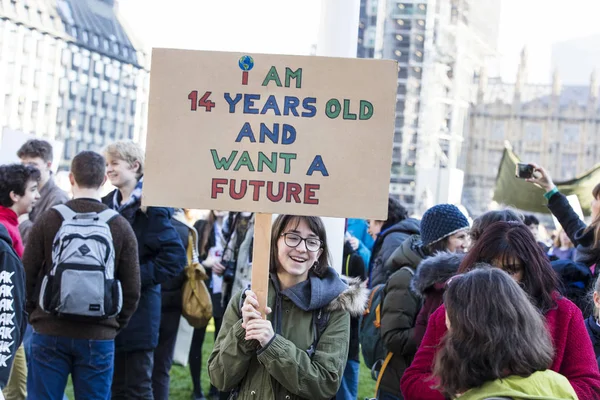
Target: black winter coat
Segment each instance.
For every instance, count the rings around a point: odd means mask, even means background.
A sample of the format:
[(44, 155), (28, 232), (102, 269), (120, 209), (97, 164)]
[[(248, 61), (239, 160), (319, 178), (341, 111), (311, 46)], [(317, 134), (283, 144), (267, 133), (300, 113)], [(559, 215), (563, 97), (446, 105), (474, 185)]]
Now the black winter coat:
[[(161, 309), (161, 284), (180, 274), (187, 263), (187, 256), (178, 234), (170, 221), (174, 211), (170, 208), (156, 207), (149, 207), (144, 211), (137, 208), (132, 226), (138, 242), (139, 259), (140, 265), (141, 292), (137, 310), (132, 316), (126, 328), (118, 334), (115, 340), (115, 350), (128, 352), (155, 349), (158, 343)], [(114, 191), (103, 198), (103, 203), (112, 208)]]
[[(182, 307), (182, 288), (186, 278), (184, 270), (179, 275), (167, 281), (161, 285), (161, 307), (162, 311), (181, 311)], [(178, 234), (181, 242), (184, 248), (187, 251), (190, 229), (186, 224), (172, 217), (171, 222)]]
[[(419, 345), (415, 338), (415, 322), (421, 306), (421, 300), (411, 288), (411, 283), (415, 270), (424, 257), (421, 247), (421, 243), (419, 235), (413, 235), (403, 242), (395, 253), (397, 269), (391, 276), (385, 286), (381, 317), (381, 324), (380, 333), (387, 351), (392, 352), (393, 356), (385, 371), (381, 380), (380, 389), (402, 399), (399, 383), (404, 372), (412, 362)], [(413, 272), (408, 271), (402, 267), (409, 267)]]
[(410, 236), (420, 233), (420, 221), (410, 218), (401, 221), (394, 225), (383, 230), (378, 236), (373, 246), (370, 263), (369, 272), (370, 270), (369, 286), (371, 288), (379, 284), (386, 283), (390, 276), (395, 271), (384, 267), (386, 262), (396, 249)]
[(0, 314), (3, 316), (0, 319), (0, 339), (5, 345), (2, 351), (2, 361), (0, 364), (0, 389), (4, 389), (8, 381), (15, 354), (22, 341), (26, 326), (27, 316), (25, 309), (25, 274), (23, 266), (20, 259), (12, 246), (12, 241), (7, 230), (4, 225), (0, 224)]
[[(579, 217), (571, 207), (565, 195), (557, 191), (548, 201), (548, 206), (553, 215), (556, 217), (572, 242), (576, 246), (577, 252), (575, 259), (576, 262), (580, 262), (589, 267), (600, 262), (600, 248), (594, 249), (594, 234), (593, 230), (587, 231), (587, 226)], [(598, 274), (598, 268), (596, 268), (596, 277)]]

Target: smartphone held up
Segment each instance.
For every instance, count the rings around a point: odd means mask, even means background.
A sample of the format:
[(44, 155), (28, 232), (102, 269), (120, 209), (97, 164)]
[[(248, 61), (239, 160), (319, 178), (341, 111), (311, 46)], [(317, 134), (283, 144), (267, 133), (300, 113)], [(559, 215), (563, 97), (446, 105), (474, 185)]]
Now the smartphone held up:
[(534, 166), (530, 164), (522, 163), (518, 163), (516, 166), (516, 171), (515, 173), (517, 178), (524, 179), (529, 179), (533, 177), (534, 170)]

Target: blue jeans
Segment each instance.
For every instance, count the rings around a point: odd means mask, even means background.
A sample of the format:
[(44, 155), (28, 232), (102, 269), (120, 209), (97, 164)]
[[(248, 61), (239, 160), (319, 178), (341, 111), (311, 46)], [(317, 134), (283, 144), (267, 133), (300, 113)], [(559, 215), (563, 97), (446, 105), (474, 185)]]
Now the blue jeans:
[(34, 332), (28, 344), (30, 357), (27, 359), (28, 371), (27, 381), (28, 397), (34, 399), (61, 400), (63, 397), (69, 374), (72, 376), (75, 399), (106, 400), (110, 399), (111, 387), (113, 372), (114, 346), (114, 340), (90, 340), (44, 335)]
[(352, 360), (348, 360), (343, 374), (342, 379), (341, 385), (336, 395), (336, 400), (356, 400), (358, 396), (358, 392), (359, 370), (360, 365), (359, 362)]

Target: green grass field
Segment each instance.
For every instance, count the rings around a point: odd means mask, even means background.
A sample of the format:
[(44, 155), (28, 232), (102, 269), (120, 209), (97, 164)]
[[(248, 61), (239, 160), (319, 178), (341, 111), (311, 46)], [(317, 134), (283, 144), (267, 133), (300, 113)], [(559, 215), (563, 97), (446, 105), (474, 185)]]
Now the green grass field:
[[(179, 365), (174, 365), (171, 371), (170, 394), (169, 398), (172, 400), (191, 400), (192, 386), (188, 367), (183, 367)], [(359, 381), (359, 394), (358, 399), (362, 400), (373, 397), (374, 393), (375, 382), (371, 378), (369, 370), (361, 362), (361, 367)], [(208, 329), (211, 333), (207, 333), (203, 347), (203, 362), (206, 364), (213, 346), (214, 335), (213, 334), (213, 328), (211, 324)], [(202, 371), (202, 384), (205, 394), (208, 393), (210, 385), (206, 368)], [(74, 396), (70, 380), (66, 392), (69, 399), (73, 400)]]

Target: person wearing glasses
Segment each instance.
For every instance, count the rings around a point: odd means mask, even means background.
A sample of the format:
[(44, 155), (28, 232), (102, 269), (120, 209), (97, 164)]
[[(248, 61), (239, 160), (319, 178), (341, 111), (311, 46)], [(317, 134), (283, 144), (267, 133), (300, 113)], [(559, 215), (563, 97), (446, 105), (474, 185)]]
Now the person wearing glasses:
[[(600, 374), (591, 342), (586, 330), (582, 314), (578, 307), (558, 292), (559, 280), (548, 259), (537, 243), (532, 233), (525, 224), (518, 222), (495, 222), (486, 229), (463, 260), (457, 273), (462, 274), (479, 267), (481, 262), (490, 264), (505, 271), (515, 280), (528, 296), (532, 304), (543, 316), (554, 347), (554, 352), (550, 369), (565, 376), (574, 389), (579, 399), (600, 399)], [(444, 338), (447, 332), (445, 305), (441, 305), (430, 317), (425, 335), (411, 365), (405, 372), (401, 380), (401, 390), (406, 400), (444, 400), (444, 396), (432, 375), (432, 366), (445, 342)], [(501, 301), (499, 293), (490, 292), (487, 296), (495, 301)], [(501, 342), (492, 342), (490, 349), (501, 348)], [(506, 329), (498, 319), (496, 330)], [(513, 325), (514, 330), (522, 330), (522, 325)]]
[(448, 329), (442, 346), (435, 360), (433, 375), (437, 380), (439, 389), (449, 399), (474, 400), (495, 398), (526, 399), (551, 399), (576, 400), (577, 396), (569, 382), (564, 376), (549, 369), (553, 359), (554, 351), (551, 338), (545, 326), (543, 317), (529, 300), (527, 295), (507, 272), (486, 264), (463, 275), (457, 275), (449, 280), (444, 294), (445, 322)]
[(348, 354), (350, 323), (350, 317), (362, 315), (367, 294), (358, 282), (347, 285), (329, 265), (329, 254), (325, 228), (321, 218), (315, 217), (279, 215), (272, 226), (269, 292), (265, 320), (261, 315), (256, 295), (250, 289), (233, 296), (225, 312), (222, 327), (209, 360), (208, 370), (211, 382), (221, 391), (232, 391), (235, 399), (312, 399), (329, 399), (335, 396), (341, 382)]

